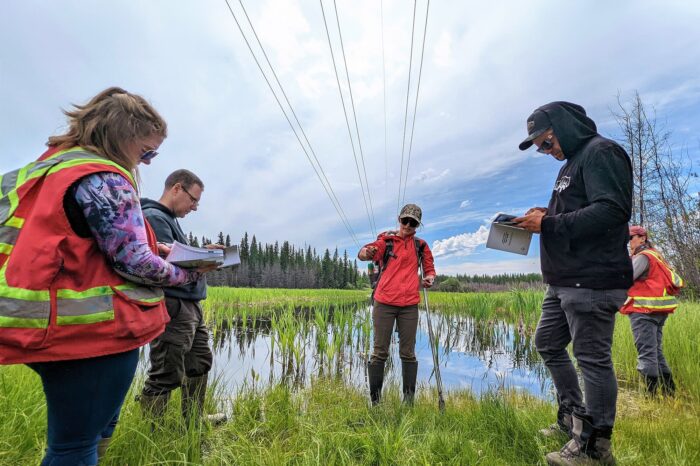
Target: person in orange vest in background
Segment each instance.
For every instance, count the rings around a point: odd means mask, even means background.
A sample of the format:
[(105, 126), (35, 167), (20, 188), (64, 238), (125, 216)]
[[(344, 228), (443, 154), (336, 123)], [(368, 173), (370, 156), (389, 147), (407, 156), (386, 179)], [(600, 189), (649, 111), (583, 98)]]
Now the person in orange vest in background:
[(645, 381), (649, 395), (654, 396), (659, 383), (664, 394), (669, 396), (675, 393), (675, 385), (670, 368), (663, 354), (662, 348), (663, 328), (668, 317), (678, 306), (677, 294), (684, 285), (682, 278), (678, 276), (649, 241), (646, 229), (638, 225), (630, 226), (629, 250), (632, 256), (634, 272), (634, 283), (628, 292), (628, 298), (620, 312), (629, 315), (636, 348), (638, 353), (638, 369)]
[(0, 176), (0, 364), (26, 364), (41, 377), (46, 400), (48, 422), (47, 447), (42, 465), (95, 465), (109, 443), (138, 362), (139, 348), (162, 333), (168, 320), (161, 287), (197, 281), (205, 270), (186, 271), (159, 258), (155, 235), (142, 216), (138, 193), (138, 163), (150, 163), (167, 134), (166, 122), (144, 98), (113, 86), (96, 95), (86, 104), (64, 112), (69, 120), (66, 134), (49, 137), (47, 150), (35, 162)]

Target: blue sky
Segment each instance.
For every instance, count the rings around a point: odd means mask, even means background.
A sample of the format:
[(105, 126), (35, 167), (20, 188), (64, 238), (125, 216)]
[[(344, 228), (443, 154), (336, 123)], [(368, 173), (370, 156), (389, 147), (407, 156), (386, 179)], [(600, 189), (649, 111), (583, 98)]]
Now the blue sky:
[[(423, 206), (425, 227), (418, 233), (436, 249), (439, 273), (489, 273), (538, 271), (537, 245), (524, 257), (484, 249), (488, 221), (498, 210), (517, 214), (534, 205), (546, 205), (560, 163), (516, 148), (525, 133), (525, 119), (535, 107), (553, 100), (570, 100), (584, 106), (606, 136), (615, 136), (618, 127), (609, 114), (619, 92), (627, 100), (636, 89), (674, 134), (674, 145), (686, 148), (694, 162), (699, 160), (700, 88), (700, 3), (684, 1), (480, 2), (432, 0), (430, 6), (417, 116), (405, 200)], [(169, 122), (169, 136), (153, 164), (142, 169), (144, 195), (158, 198), (165, 176), (176, 168), (188, 168), (200, 175), (206, 186), (200, 209), (182, 221), (184, 229), (212, 237), (222, 230), (237, 239), (247, 230), (266, 242), (286, 239), (320, 249), (338, 247), (354, 255), (357, 249), (338, 217), (259, 72), (223, 0), (201, 2), (114, 0), (108, 2), (7, 0), (0, 23), (0, 173), (36, 159), (49, 135), (60, 132), (65, 121), (59, 109), (84, 101), (109, 85), (118, 85), (147, 97)], [(409, 59), (413, 2), (403, 0), (337, 0), (337, 4), (377, 227), (381, 232), (395, 224)], [(318, 1), (307, 0), (243, 1), (292, 104), (361, 244), (372, 239), (340, 100)], [(426, 2), (418, 1), (414, 60), (419, 56)], [(380, 5), (383, 9), (386, 80), (386, 154)], [(336, 25), (329, 21), (336, 60), (341, 60)], [(334, 20), (333, 2), (323, 1), (328, 19)], [(239, 19), (244, 19), (238, 0), (229, 0)], [(417, 77), (417, 60), (413, 68), (411, 103)]]

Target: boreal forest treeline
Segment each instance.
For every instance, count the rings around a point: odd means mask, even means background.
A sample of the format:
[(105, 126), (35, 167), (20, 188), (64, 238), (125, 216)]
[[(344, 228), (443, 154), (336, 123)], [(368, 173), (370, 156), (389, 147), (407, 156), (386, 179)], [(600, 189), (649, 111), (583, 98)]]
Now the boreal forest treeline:
[[(209, 284), (215, 286), (270, 288), (316, 288), (357, 289), (369, 287), (369, 281), (366, 272), (362, 269), (358, 270), (358, 261), (354, 258), (349, 258), (345, 249), (341, 255), (336, 248), (332, 253), (328, 248), (322, 254), (318, 254), (315, 248), (309, 245), (302, 247), (291, 245), (288, 241), (269, 243), (259, 242), (255, 235), (249, 236), (247, 231), (239, 242), (241, 265), (208, 273), (207, 278)], [(540, 274), (502, 274), (497, 276), (479, 275), (460, 275), (452, 276), (438, 275), (434, 289), (438, 291), (457, 292), (500, 291), (515, 288), (542, 287), (542, 278)], [(215, 241), (205, 236), (198, 238), (190, 232), (188, 238), (189, 245), (200, 247), (213, 243), (229, 246), (233, 244), (229, 234), (218, 233)]]
[[(356, 259), (350, 259), (346, 250), (341, 256), (336, 248), (332, 253), (327, 249), (320, 256), (312, 246), (299, 247), (292, 245), (286, 240), (280, 245), (278, 241), (273, 244), (258, 242), (255, 235), (249, 236), (247, 231), (239, 243), (241, 264), (235, 267), (215, 271), (207, 274), (207, 280), (210, 285), (219, 286), (267, 288), (320, 288), (351, 289), (369, 286), (366, 274), (359, 273)], [(230, 235), (220, 232), (215, 242), (205, 236), (200, 239), (190, 233), (188, 239), (191, 246), (202, 247), (213, 242), (227, 246), (232, 246)]]
[(512, 273), (514, 274), (486, 275), (466, 275), (458, 274), (454, 276), (437, 275), (435, 289), (436, 291), (457, 292), (475, 292), (506, 291), (515, 288), (521, 289), (540, 288), (544, 286), (541, 274), (535, 273), (524, 274)]

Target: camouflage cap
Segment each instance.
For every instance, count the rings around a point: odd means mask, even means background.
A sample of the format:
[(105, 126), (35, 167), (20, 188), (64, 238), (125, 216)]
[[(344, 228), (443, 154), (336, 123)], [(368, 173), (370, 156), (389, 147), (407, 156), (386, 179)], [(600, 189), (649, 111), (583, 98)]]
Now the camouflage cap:
[(421, 223), (422, 214), (422, 210), (418, 205), (414, 204), (407, 204), (400, 210), (399, 218), (406, 218), (406, 217), (414, 219), (418, 222)]

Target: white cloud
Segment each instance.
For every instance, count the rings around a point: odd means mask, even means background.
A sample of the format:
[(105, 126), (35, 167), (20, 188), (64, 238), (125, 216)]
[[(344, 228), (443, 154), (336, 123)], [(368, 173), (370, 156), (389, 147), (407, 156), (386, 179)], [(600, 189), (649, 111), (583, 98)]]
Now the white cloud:
[(440, 35), (435, 45), (434, 58), (435, 64), (441, 67), (447, 67), (451, 66), (453, 62), (452, 51), (452, 35), (447, 31), (443, 31)]
[(468, 207), (472, 204), (471, 200), (465, 200), (461, 202), (460, 207), (460, 208), (464, 208)]
[(483, 224), (476, 232), (470, 233), (465, 233), (441, 240), (437, 240), (433, 242), (432, 251), (435, 257), (464, 256), (472, 254), (477, 247), (486, 243), (489, 231)]
[(416, 182), (427, 183), (434, 183), (443, 179), (450, 174), (450, 168), (446, 169), (439, 172), (432, 168), (423, 171), (417, 176), (412, 180)]

